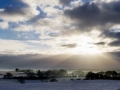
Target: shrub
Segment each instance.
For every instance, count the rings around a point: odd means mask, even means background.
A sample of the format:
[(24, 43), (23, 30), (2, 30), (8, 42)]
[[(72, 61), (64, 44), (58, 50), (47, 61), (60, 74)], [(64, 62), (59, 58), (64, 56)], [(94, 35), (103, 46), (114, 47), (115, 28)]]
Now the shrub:
[(13, 77), (12, 73), (8, 72), (7, 72), (5, 76), (4, 74), (4, 79), (12, 79)]
[(69, 79), (72, 81), (74, 81), (74, 79)]
[(53, 78), (49, 81), (52, 82), (57, 82), (58, 80), (54, 78)]
[(22, 84), (26, 82), (25, 81), (24, 79), (20, 79), (20, 83)]
[(21, 84), (25, 83), (24, 77), (20, 76), (22, 77), (19, 77), (18, 82), (22, 83)]
[(79, 78), (77, 79), (75, 80), (82, 80)]

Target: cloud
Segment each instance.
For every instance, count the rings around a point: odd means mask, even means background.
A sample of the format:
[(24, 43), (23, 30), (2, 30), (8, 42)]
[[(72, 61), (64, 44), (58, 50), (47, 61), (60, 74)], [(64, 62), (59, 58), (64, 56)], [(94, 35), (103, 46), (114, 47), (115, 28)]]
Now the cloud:
[(41, 40), (42, 39), (50, 39), (54, 37), (54, 39), (57, 35), (58, 37), (61, 31), (59, 30), (61, 30), (60, 25), (62, 25), (62, 21), (61, 23), (60, 20), (62, 18), (56, 17), (54, 19), (52, 18), (41, 18), (37, 20), (37, 21), (30, 24), (25, 24), (27, 23), (23, 24), (19, 24), (17, 27), (13, 28), (14, 31), (25, 32), (35, 31), (33, 32), (39, 34)]
[[(26, 46), (20, 50), (26, 50), (25, 52), (42, 52), (52, 53), (54, 52), (59, 53), (72, 52), (73, 49), (75, 53), (76, 51), (77, 45), (82, 45), (83, 47), (83, 43), (80, 44), (81, 39), (79, 38), (81, 33), (84, 36), (90, 37), (92, 38), (91, 45), (93, 44), (102, 48), (106, 46), (106, 42), (110, 43), (111, 42), (115, 40), (119, 40), (120, 36), (120, 32), (112, 32), (110, 31), (117, 28), (115, 27), (119, 28), (120, 19), (119, 14), (120, 16), (120, 9), (119, 11), (120, 5), (120, 1), (111, 1), (107, 0), (107, 2), (97, 0), (88, 2), (90, 0), (37, 0), (12, 0), (10, 1), (12, 2), (8, 1), (8, 4), (1, 4), (5, 6), (1, 6), (0, 11), (0, 21), (2, 20), (2, 22), (0, 22), (0, 27), (2, 29), (15, 30), (12, 32), (19, 33), (18, 37), (23, 37), (23, 35), (20, 35), (20, 33), (28, 33), (36, 35), (37, 35), (37, 40), (39, 39), (40, 44), (34, 43), (27, 43), (22, 41), (22, 42)], [(26, 40), (30, 39), (31, 40), (32, 35), (31, 36), (27, 34), (24, 37), (26, 36)], [(39, 46), (45, 47), (43, 51), (38, 50), (36, 49), (40, 47)], [(85, 39), (86, 37), (82, 39), (85, 43), (86, 42), (90, 40)], [(66, 48), (75, 48), (70, 50), (63, 50)], [(13, 50), (13, 46), (11, 50), (10, 48), (7, 52)], [(92, 31), (96, 31), (96, 32), (92, 34), (91, 33)], [(110, 44), (108, 48), (110, 48), (112, 44)], [(17, 47), (16, 51), (20, 51)], [(49, 47), (49, 51), (48, 48), (45, 50), (46, 47)], [(107, 39), (108, 37), (109, 41), (107, 41), (106, 37)], [(99, 34), (97, 33), (96, 33), (98, 30)], [(59, 51), (61, 49), (64, 51)], [(71, 39), (71, 37), (73, 38), (75, 39)], [(30, 51), (30, 47), (31, 47), (31, 51)], [(118, 24), (118, 26), (115, 25)], [(18, 47), (20, 47), (19, 44)], [(96, 42), (98, 43), (93, 43)]]
[(6, 14), (9, 15), (15, 15), (13, 14), (20, 15), (24, 15), (25, 13), (22, 7), (18, 6), (13, 6), (15, 7), (11, 6), (8, 6), (4, 8), (3, 12), (0, 13), (4, 15)]
[(118, 58), (120, 58), (120, 51), (111, 51), (113, 52), (109, 52), (105, 53), (108, 54), (113, 57)]
[[(105, 54), (105, 57), (94, 55), (88, 55), (90, 56), (82, 55), (69, 55), (65, 54), (57, 55), (50, 55), (34, 54), (18, 55), (9, 55), (1, 54), (0, 57), (0, 68), (3, 69), (12, 69), (14, 70), (15, 68), (24, 69), (60, 69), (58, 68), (71, 69), (82, 68), (86, 69), (90, 68), (88, 69), (93, 69), (93, 67), (95, 68), (98, 69), (119, 69), (120, 67), (120, 61), (119, 56), (120, 52), (113, 52)], [(88, 63), (88, 61), (92, 62), (92, 63)], [(93, 61), (94, 63), (94, 67), (93, 65)], [(113, 59), (116, 58), (116, 60)]]
[(72, 0), (59, 0), (60, 3), (64, 5), (69, 5)]
[(32, 25), (18, 25), (18, 27), (14, 28), (15, 31), (24, 32), (29, 32), (34, 30), (34, 29)]
[(93, 44), (97, 45), (105, 45), (107, 43), (103, 42), (98, 42)]
[[(7, 21), (14, 22), (25, 21), (30, 19), (39, 14), (39, 11), (35, 8), (37, 7), (30, 7), (28, 4), (21, 0), (16, 0), (18, 1), (14, 0), (9, 1), (5, 0), (5, 1), (2, 0), (1, 3), (1, 5), (4, 7), (1, 7), (0, 14), (0, 19), (2, 19)], [(6, 2), (6, 3), (3, 2), (7, 1)]]
[(15, 54), (24, 53), (20, 50), (25, 50), (26, 53), (26, 48), (31, 47), (25, 43), (21, 41), (15, 40), (10, 40), (0, 39), (0, 54), (4, 53), (8, 54), (12, 53), (10, 54)]
[(120, 39), (120, 32), (112, 32), (108, 30), (104, 31), (100, 34), (100, 38), (102, 36), (104, 38), (119, 39)]
[(9, 26), (8, 22), (4, 21), (2, 22), (0, 22), (0, 28), (5, 29), (7, 29)]
[[(106, 42), (109, 42), (107, 44), (110, 49), (112, 47), (119, 48), (120, 44), (120, 32), (111, 32), (110, 30), (106, 30), (102, 32), (99, 36), (99, 39), (101, 37), (104, 41), (106, 38)], [(111, 49), (111, 51), (112, 51), (112, 50)]]
[(120, 46), (120, 40), (115, 40), (111, 42), (108, 44), (111, 46)]
[(78, 22), (78, 26), (77, 29), (81, 32), (85, 32), (90, 31), (96, 28), (96, 29), (101, 30), (110, 29), (109, 25), (110, 26), (112, 27), (115, 24), (119, 24), (120, 22), (119, 18), (120, 19), (119, 15), (120, 13), (120, 1), (112, 1), (110, 2), (97, 3), (93, 2), (87, 2), (82, 5), (81, 5), (78, 7), (71, 9), (66, 9), (64, 12), (65, 15), (71, 19), (77, 22)]
[[(60, 68), (56, 66), (57, 67), (53, 67), (57, 64), (58, 64), (68, 58), (70, 55), (49, 55), (35, 54), (31, 54), (21, 55), (23, 54), (19, 55), (14, 55), (0, 54), (0, 62), (3, 62), (1, 63), (0, 64), (0, 68), (3, 69), (13, 69), (17, 68), (24, 69), (47, 69), (50, 68), (48, 69), (56, 68)], [(62, 67), (62, 66), (63, 65), (59, 66)], [(57, 61), (56, 59), (57, 57)]]
[[(11, 7), (9, 7), (9, 9), (5, 8), (6, 9), (2, 12), (0, 12), (1, 15), (0, 16), (1, 19), (11, 22), (19, 22), (26, 21), (31, 19), (35, 16), (39, 14), (39, 10), (38, 12), (37, 10), (33, 8), (28, 8), (30, 7), (26, 8), (13, 7), (15, 8)], [(17, 10), (17, 8), (18, 8), (18, 9)], [(8, 13), (8, 11), (9, 11), (9, 12)]]
[(69, 48), (74, 48), (78, 45), (75, 43), (71, 44), (67, 44), (61, 45), (62, 47)]
[(39, 40), (39, 44), (37, 40), (37, 43), (34, 39), (33, 42), (31, 42), (28, 40), (20, 40), (22, 41), (18, 40), (12, 40), (4, 39), (0, 39), (0, 54), (6, 54), (10, 55), (8, 54), (13, 55), (26, 54), (33, 53), (31, 54), (37, 53), (42, 54), (40, 53), (45, 53), (45, 51), (47, 55), (46, 49), (49, 50), (49, 47), (46, 45), (42, 45), (40, 41)]

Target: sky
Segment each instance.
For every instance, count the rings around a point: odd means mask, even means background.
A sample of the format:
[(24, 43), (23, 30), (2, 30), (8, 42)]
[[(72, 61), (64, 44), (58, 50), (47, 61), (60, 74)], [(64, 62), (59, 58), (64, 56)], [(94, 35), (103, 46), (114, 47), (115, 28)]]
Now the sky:
[(60, 68), (83, 69), (119, 69), (120, 67), (120, 9), (120, 0), (0, 0), (0, 63), (0, 68), (3, 69), (26, 68), (32, 68), (36, 69), (43, 68)]

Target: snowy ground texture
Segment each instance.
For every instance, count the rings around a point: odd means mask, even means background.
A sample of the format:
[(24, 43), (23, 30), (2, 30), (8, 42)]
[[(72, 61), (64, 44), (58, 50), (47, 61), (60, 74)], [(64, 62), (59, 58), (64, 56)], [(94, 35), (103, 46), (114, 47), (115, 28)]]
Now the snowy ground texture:
[(0, 90), (120, 90), (120, 81), (110, 80), (87, 80), (73, 81), (69, 81), (53, 82), (44, 82), (42, 83), (38, 81), (26, 81), (26, 83), (25, 84), (21, 84), (18, 82), (16, 81), (18, 80), (0, 80)]

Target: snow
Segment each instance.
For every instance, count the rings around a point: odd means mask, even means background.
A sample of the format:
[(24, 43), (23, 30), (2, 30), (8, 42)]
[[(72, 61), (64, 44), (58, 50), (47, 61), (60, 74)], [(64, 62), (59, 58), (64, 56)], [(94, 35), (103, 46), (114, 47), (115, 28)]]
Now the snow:
[(0, 79), (0, 90), (119, 90), (120, 88), (120, 81), (118, 80), (119, 81), (115, 80), (84, 80), (76, 81), (78, 80), (74, 81), (70, 81), (56, 82), (42, 82), (38, 80), (26, 80), (26, 83), (25, 84), (21, 84), (16, 80), (6, 80), (2, 79), (1, 81)]

